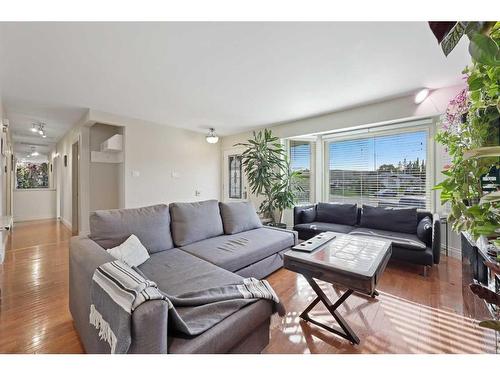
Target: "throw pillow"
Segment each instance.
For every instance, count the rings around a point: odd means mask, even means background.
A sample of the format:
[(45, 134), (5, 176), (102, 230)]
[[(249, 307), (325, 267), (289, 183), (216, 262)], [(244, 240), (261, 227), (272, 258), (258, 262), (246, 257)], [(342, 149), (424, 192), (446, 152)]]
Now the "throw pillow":
[(234, 234), (253, 229), (260, 228), (262, 225), (260, 220), (252, 203), (250, 202), (237, 202), (223, 203), (219, 203), (221, 216), (222, 217), (224, 232), (226, 234)]
[(119, 245), (106, 251), (115, 258), (120, 260), (132, 267), (136, 267), (140, 265), (150, 258), (149, 254), (147, 250), (142, 244), (138, 238), (138, 237), (132, 234), (126, 241)]
[(316, 217), (316, 211), (315, 207), (311, 207), (309, 208), (303, 209), (300, 214), (301, 214), (301, 223), (310, 223), (315, 221)]
[(418, 238), (429, 246), (431, 245), (432, 241), (432, 221), (430, 217), (426, 216), (421, 220), (420, 221), (417, 227), (417, 236)]

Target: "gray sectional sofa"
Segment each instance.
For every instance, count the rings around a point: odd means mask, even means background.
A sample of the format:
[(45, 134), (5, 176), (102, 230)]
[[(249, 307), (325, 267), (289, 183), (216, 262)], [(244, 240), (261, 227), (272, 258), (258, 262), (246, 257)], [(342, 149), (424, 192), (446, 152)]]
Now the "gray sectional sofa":
[(392, 254), (391, 259), (396, 259), (424, 266), (424, 275), (427, 267), (439, 263), (441, 247), (439, 215), (414, 208), (377, 207), (366, 205), (359, 207), (355, 204), (327, 203), (319, 203), (315, 205), (298, 206), (294, 208), (294, 230), (297, 231), (300, 239), (306, 240), (324, 231), (331, 231), (363, 236), (381, 237), (392, 241)]
[[(73, 237), (70, 242), (69, 296), (71, 313), (85, 350), (89, 353), (109, 353), (109, 346), (99, 338), (95, 329), (89, 325), (90, 291), (92, 275), (98, 266), (114, 259), (105, 250), (121, 244), (132, 234), (136, 235), (149, 252), (150, 258), (138, 267), (146, 276), (157, 283), (160, 289), (171, 296), (239, 282), (246, 277), (263, 278), (283, 266), (282, 254), (298, 242), (297, 232), (262, 226), (251, 204), (243, 202), (225, 204), (212, 200), (191, 203), (176, 203), (132, 209), (98, 211), (91, 214), (90, 221), (91, 232), (89, 236)], [(271, 301), (259, 300), (234, 313), (207, 331), (197, 336), (184, 336), (169, 329), (167, 305), (165, 301), (148, 301), (135, 310), (132, 316), (132, 343), (128, 353), (260, 353), (268, 343), (270, 318), (273, 312)]]

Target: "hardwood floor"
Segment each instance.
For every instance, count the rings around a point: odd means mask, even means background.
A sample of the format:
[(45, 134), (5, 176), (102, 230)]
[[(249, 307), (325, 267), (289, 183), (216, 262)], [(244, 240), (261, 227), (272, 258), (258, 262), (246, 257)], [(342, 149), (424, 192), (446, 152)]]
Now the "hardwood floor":
[(9, 239), (4, 262), (0, 267), (0, 353), (81, 353), (83, 349), (73, 325), (68, 306), (68, 241), (71, 236), (70, 231), (59, 222), (48, 220), (15, 224)]
[[(492, 332), (478, 327), (476, 322), (467, 316), (461, 293), (461, 266), (458, 260), (444, 257), (440, 265), (431, 270), (427, 278), (422, 277), (420, 268), (400, 263), (390, 263), (379, 284), (380, 296), (374, 300), (356, 295), (351, 296), (339, 310), (361, 339), (360, 345), (354, 345), (322, 329), (301, 321), (298, 316), (315, 295), (303, 277), (282, 268), (268, 278), (288, 310), (285, 317), (272, 316), (271, 341), (264, 353), (494, 353), (494, 336)], [(0, 353), (82, 353), (83, 349), (73, 325), (68, 308), (68, 241), (71, 234), (61, 223), (54, 221), (38, 221), (15, 224), (9, 240), (4, 264), (0, 265)], [(311, 313), (329, 322), (333, 320), (324, 309), (318, 307)], [(319, 283), (333, 300), (337, 292), (329, 284)]]

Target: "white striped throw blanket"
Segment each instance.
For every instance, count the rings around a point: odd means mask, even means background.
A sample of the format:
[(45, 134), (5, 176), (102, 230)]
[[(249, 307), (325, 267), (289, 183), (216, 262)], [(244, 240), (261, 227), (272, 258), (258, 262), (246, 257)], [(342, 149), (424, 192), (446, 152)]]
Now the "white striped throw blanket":
[(244, 279), (241, 284), (230, 285), (182, 294), (177, 296), (170, 296), (159, 290), (156, 284), (145, 277), (139, 269), (133, 268), (118, 260), (102, 264), (95, 270), (92, 281), (90, 314), (89, 319), (91, 325), (95, 327), (101, 340), (105, 340), (109, 344), (111, 353), (127, 353), (131, 342), (132, 314), (137, 307), (149, 300), (164, 300), (168, 304), (169, 312), (169, 323), (173, 330), (189, 335), (196, 335), (205, 331), (256, 299), (267, 299), (275, 302), (275, 309), (280, 315), (284, 314), (284, 310), (275, 292), (266, 280), (259, 280), (252, 278)]

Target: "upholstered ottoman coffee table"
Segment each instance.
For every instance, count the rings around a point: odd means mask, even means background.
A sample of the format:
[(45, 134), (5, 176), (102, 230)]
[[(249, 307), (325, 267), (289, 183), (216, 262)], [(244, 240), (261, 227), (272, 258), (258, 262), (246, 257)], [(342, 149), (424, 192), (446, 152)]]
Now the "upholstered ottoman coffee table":
[[(305, 320), (317, 325), (350, 341), (354, 344), (359, 344), (360, 340), (344, 319), (336, 310), (354, 291), (374, 297), (377, 295), (376, 286), (391, 256), (391, 242), (383, 239), (337, 233), (333, 233), (335, 238), (311, 252), (291, 250), (284, 254), (284, 267), (292, 271), (302, 274), (315, 292), (317, 296), (307, 308), (301, 313), (300, 317)], [(329, 326), (310, 317), (309, 312), (321, 301), (325, 306), (340, 326), (340, 330)], [(314, 279), (316, 279), (345, 287), (347, 291), (335, 302), (330, 301), (324, 292)]]

